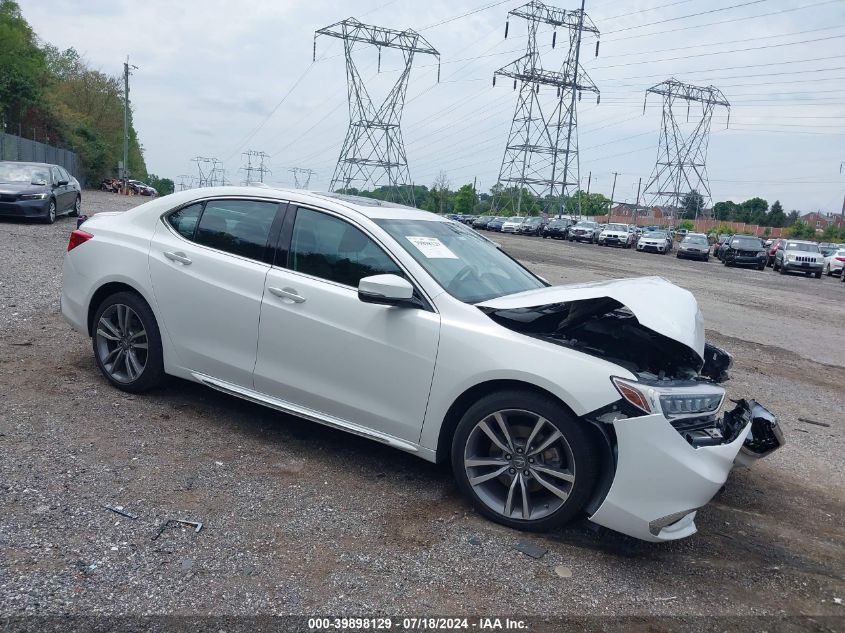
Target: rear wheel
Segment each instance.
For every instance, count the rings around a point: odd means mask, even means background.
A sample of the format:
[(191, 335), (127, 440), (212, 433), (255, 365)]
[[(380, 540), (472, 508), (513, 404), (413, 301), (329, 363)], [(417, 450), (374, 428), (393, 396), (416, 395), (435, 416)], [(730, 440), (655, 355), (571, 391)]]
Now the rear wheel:
[(96, 362), (104, 376), (115, 386), (128, 392), (143, 392), (158, 386), (164, 377), (163, 356), (160, 334), (154, 315), (145, 301), (139, 296), (130, 292), (119, 292), (107, 298), (98, 308), (94, 318), (92, 341)]
[(452, 446), (452, 465), (458, 486), (480, 513), (492, 520), (513, 528), (536, 531), (547, 530), (564, 524), (581, 511), (594, 487), (597, 476), (597, 459), (593, 445), (583, 427), (572, 414), (552, 398), (524, 391), (506, 391), (483, 397), (465, 413), (457, 427)]

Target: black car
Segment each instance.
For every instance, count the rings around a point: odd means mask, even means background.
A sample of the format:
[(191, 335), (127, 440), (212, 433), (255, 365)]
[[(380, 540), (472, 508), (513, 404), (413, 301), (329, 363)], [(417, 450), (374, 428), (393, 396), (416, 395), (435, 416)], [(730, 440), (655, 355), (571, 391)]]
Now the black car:
[(710, 254), (710, 248), (708, 240), (706, 236), (701, 234), (688, 233), (679, 244), (676, 256), (679, 259), (697, 259), (708, 262)]
[(520, 226), (517, 232), (524, 235), (530, 235), (537, 236), (541, 234), (545, 221), (540, 217), (534, 216), (536, 217), (527, 217), (523, 223)]
[(758, 237), (739, 235), (733, 237), (725, 243), (722, 250), (721, 258), (725, 266), (751, 266), (755, 267), (759, 270), (765, 270), (767, 255), (762, 242)]
[(494, 216), (481, 215), (483, 216), (479, 216), (472, 222), (471, 227), (475, 229), (486, 229), (488, 223), (494, 219)]
[(72, 216), (78, 216), (81, 208), (81, 189), (78, 181), (61, 166), (42, 163), (0, 161), (0, 217), (31, 218), (38, 218), (49, 224), (54, 222), (58, 214), (66, 213)]
[(544, 239), (548, 237), (555, 239), (567, 239), (569, 227), (573, 224), (570, 219), (557, 218), (551, 220), (545, 225), (543, 227), (540, 234)]

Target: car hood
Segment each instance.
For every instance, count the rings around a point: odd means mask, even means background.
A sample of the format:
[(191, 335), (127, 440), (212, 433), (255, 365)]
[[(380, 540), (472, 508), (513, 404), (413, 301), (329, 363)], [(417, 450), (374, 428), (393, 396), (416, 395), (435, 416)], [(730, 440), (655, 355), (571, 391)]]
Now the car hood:
[(693, 351), (703, 360), (705, 341), (703, 318), (693, 294), (659, 277), (638, 278), (548, 287), (505, 296), (476, 304), (479, 308), (496, 310), (539, 307), (545, 305), (608, 298), (615, 300), (628, 308), (642, 326), (680, 343)]
[(49, 191), (49, 187), (42, 185), (35, 185), (28, 183), (0, 183), (0, 194), (6, 194), (15, 195), (26, 194), (43, 193)]
[(629, 234), (628, 233), (620, 231), (610, 231), (604, 230), (601, 234), (606, 236), (619, 237), (625, 237)]

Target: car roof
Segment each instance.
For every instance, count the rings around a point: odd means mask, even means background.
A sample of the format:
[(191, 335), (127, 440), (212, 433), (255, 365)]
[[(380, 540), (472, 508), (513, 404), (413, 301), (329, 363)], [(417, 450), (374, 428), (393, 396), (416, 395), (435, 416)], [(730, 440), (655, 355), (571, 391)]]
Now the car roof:
[(7, 161), (5, 160), (0, 162), (5, 163), (28, 166), (39, 166), (58, 167), (59, 165), (48, 163), (37, 162), (27, 161)]
[(328, 192), (317, 192), (268, 186), (240, 186), (208, 187), (181, 191), (159, 198), (159, 200), (170, 200), (173, 207), (182, 204), (189, 203), (193, 200), (219, 196), (256, 196), (303, 204), (310, 204), (336, 210), (338, 207), (355, 212), (370, 219), (399, 219), (453, 222), (448, 218), (412, 207), (371, 198)]

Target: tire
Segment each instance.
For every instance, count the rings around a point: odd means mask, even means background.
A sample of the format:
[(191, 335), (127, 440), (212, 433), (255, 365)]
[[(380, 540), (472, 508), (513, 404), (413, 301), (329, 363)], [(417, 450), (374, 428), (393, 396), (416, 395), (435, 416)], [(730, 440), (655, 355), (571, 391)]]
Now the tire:
[(46, 216), (41, 220), (46, 224), (53, 224), (56, 219), (57, 208), (55, 199), (51, 199)]
[(69, 217), (77, 217), (80, 215), (81, 207), (81, 196), (77, 195), (74, 205), (69, 213)]
[(824, 270), (827, 276), (832, 276), (832, 272), (829, 265), (827, 264), (826, 263)]
[(817, 279), (821, 279), (822, 274), (821, 271), (815, 273), (815, 278)]
[(765, 265), (763, 264), (761, 264), (757, 266), (757, 270), (760, 271), (761, 271), (765, 270)]
[(782, 275), (785, 275), (787, 271), (783, 265), (782, 265), (778, 268), (778, 272)]
[[(93, 322), (92, 345), (97, 366), (109, 382), (121, 390), (134, 393), (145, 392), (160, 385), (165, 377), (161, 339), (156, 319), (147, 303), (137, 294), (130, 292), (118, 292), (105, 299), (97, 308)], [(133, 376), (133, 371), (130, 367), (130, 355), (136, 360), (135, 369), (143, 361), (140, 372)], [(126, 307), (130, 312), (127, 316), (128, 326), (120, 326)], [(145, 353), (142, 347), (145, 338), (147, 347)], [(115, 336), (120, 336), (123, 342), (116, 342)], [(106, 366), (112, 357), (111, 368)], [(139, 325), (144, 333), (139, 335)], [(111, 327), (103, 323), (104, 318)]]
[[(492, 521), (517, 529), (532, 531), (544, 531), (564, 525), (581, 511), (593, 491), (598, 475), (598, 460), (595, 448), (583, 425), (566, 409), (550, 397), (525, 391), (511, 390), (485, 396), (468, 409), (458, 424), (453, 438), (451, 455), (454, 474), (458, 487), (480, 513)], [(538, 424), (541, 446), (557, 431), (561, 436), (541, 453), (530, 457), (525, 444)], [(508, 442), (492, 415), (499, 412), (510, 432), (512, 442)], [(567, 495), (564, 499), (551, 493), (540, 483), (541, 479)], [(467, 461), (472, 458), (494, 462), (488, 465), (467, 466)], [(486, 424), (498, 438), (498, 446), (482, 429), (481, 424)], [(504, 464), (501, 474), (478, 482), (477, 478), (499, 471), (499, 464)], [(514, 490), (510, 511), (507, 515), (508, 492)], [(528, 498), (527, 513), (521, 492), (523, 484)], [(551, 467), (567, 479), (548, 474)], [(500, 449), (516, 449), (511, 453)], [(470, 483), (470, 475), (477, 481)]]

